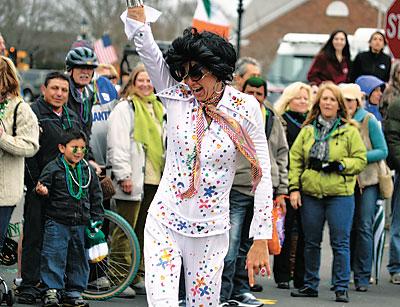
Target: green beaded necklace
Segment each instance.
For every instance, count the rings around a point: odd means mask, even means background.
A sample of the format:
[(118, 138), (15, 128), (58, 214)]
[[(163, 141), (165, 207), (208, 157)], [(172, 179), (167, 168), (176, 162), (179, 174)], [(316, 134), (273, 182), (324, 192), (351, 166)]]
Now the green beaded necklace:
[(89, 106), (89, 95), (86, 88), (85, 87), (81, 94), (81, 98), (82, 102), (80, 106), (80, 117), (82, 121), (82, 122), (86, 124), (89, 120), (90, 113)]
[(0, 119), (1, 121), (4, 117), (6, 109), (10, 101), (9, 99), (7, 99), (3, 100), (0, 104)]
[[(61, 160), (65, 168), (66, 180), (68, 191), (71, 196), (79, 201), (85, 193), (85, 189), (89, 186), (91, 179), (91, 174), (90, 167), (88, 167), (89, 172), (87, 182), (84, 186), (83, 181), (85, 176), (82, 170), (82, 162), (77, 163), (75, 168), (70, 167), (70, 166), (65, 159), (63, 155)], [(76, 192), (74, 186), (78, 187)], [(87, 161), (83, 160), (86, 164), (88, 166)], [(71, 172), (71, 168), (72, 168), (73, 173)]]

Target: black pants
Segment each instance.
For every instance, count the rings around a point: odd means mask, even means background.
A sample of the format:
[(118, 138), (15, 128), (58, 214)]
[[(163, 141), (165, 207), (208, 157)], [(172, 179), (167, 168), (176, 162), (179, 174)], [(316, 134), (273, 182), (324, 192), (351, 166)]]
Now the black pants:
[(21, 291), (26, 288), (35, 287), (40, 281), (40, 264), (43, 235), (43, 207), (45, 203), (44, 199), (37, 195), (33, 190), (30, 186), (26, 194), (24, 209), (23, 239), (22, 244), (21, 275), (23, 281), (20, 288)]
[(292, 235), (295, 228), (297, 229), (297, 240), (295, 260), (293, 281), (294, 279), (294, 287), (301, 288), (304, 283), (304, 273), (305, 269), (304, 264), (304, 238), (299, 209), (296, 210), (292, 208), (289, 201), (286, 201), (287, 211), (285, 219), (285, 239), (280, 254), (274, 257), (274, 263), (273, 268), (274, 278), (276, 283), (283, 282), (289, 282), (291, 279), (291, 265), (290, 265), (292, 245)]
[(140, 207), (137, 221), (134, 229), (138, 239), (141, 253), (141, 261), (138, 274), (143, 275), (144, 271), (144, 256), (143, 252), (144, 248), (144, 232), (145, 224), (149, 208), (153, 200), (159, 186), (157, 185), (144, 184), (144, 197), (140, 205)]

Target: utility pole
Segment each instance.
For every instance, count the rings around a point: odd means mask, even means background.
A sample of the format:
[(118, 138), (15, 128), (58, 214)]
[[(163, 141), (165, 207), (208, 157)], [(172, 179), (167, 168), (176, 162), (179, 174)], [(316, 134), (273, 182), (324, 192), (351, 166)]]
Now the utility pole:
[(242, 19), (242, 15), (244, 11), (243, 6), (243, 0), (239, 0), (238, 9), (237, 8), (238, 15), (238, 19), (237, 36), (237, 58), (240, 58), (240, 51), (241, 35)]

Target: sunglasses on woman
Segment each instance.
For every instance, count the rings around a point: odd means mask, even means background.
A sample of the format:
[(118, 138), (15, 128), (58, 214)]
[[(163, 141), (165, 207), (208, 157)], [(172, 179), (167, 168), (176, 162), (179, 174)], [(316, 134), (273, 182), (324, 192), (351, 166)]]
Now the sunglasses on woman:
[(188, 71), (186, 72), (185, 68), (183, 66), (181, 69), (180, 75), (182, 76), (182, 80), (186, 82), (188, 79), (189, 78), (194, 82), (198, 82), (202, 80), (205, 76), (209, 74), (211, 72), (205, 72), (205, 74), (202, 70), (203, 68), (201, 65), (197, 64), (194, 65), (189, 67)]

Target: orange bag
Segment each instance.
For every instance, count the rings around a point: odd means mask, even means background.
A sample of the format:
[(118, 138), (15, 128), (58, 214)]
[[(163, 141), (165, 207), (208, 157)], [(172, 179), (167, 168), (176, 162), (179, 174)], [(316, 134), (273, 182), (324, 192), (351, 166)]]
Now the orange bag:
[(272, 239), (268, 240), (268, 244), (269, 254), (272, 255), (278, 255), (280, 254), (284, 239), (284, 221), (285, 217), (280, 207), (274, 206), (272, 212), (273, 226), (273, 230)]

